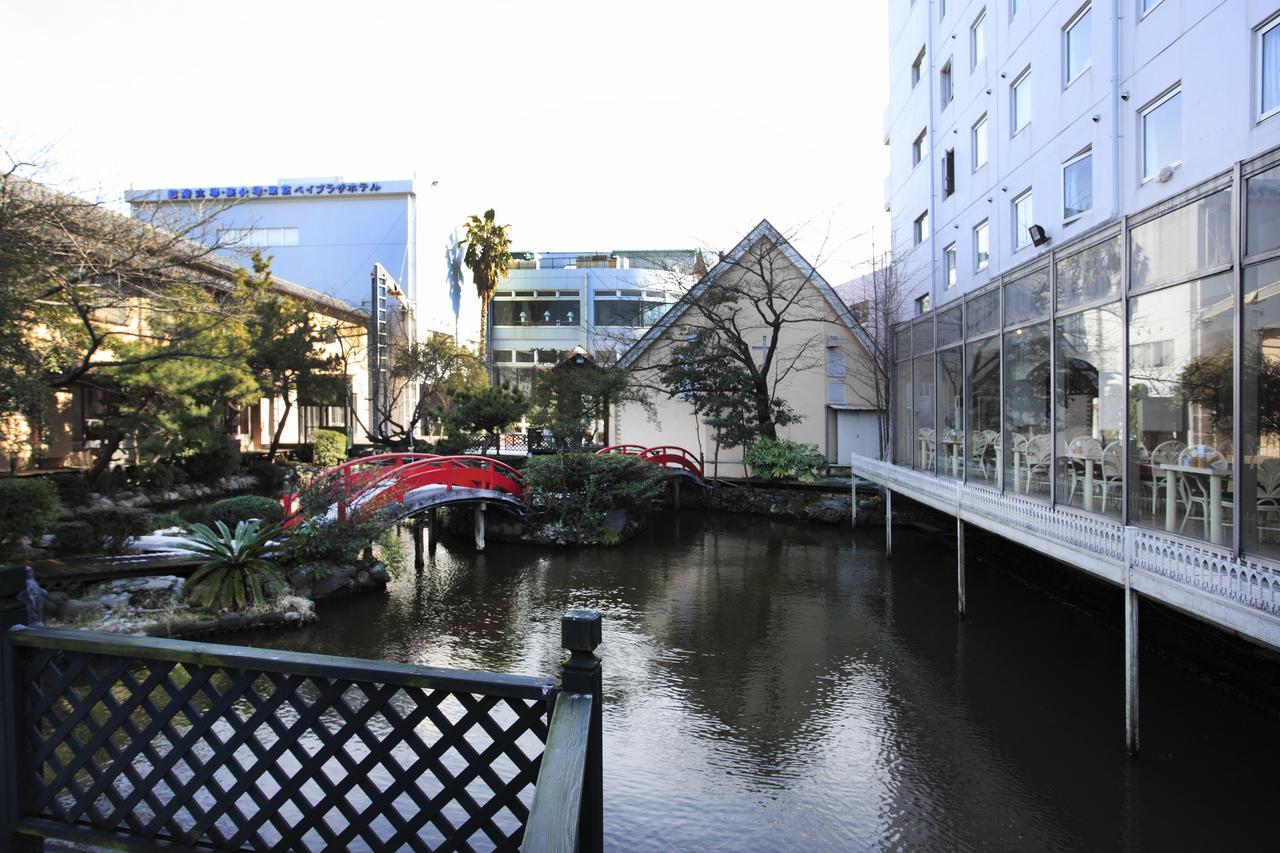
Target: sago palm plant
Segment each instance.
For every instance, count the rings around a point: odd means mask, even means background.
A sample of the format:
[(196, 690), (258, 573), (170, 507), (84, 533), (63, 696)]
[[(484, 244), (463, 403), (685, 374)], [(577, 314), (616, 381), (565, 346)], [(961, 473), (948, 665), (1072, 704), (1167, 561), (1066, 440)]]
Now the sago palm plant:
[(265, 603), (271, 595), (285, 590), (283, 577), (268, 558), (273, 556), (273, 539), (283, 531), (279, 524), (262, 528), (257, 521), (240, 521), (232, 532), (223, 521), (217, 521), (216, 530), (204, 524), (191, 525), (191, 539), (182, 547), (206, 559), (187, 580), (187, 596), (195, 604), (203, 608), (238, 609)]

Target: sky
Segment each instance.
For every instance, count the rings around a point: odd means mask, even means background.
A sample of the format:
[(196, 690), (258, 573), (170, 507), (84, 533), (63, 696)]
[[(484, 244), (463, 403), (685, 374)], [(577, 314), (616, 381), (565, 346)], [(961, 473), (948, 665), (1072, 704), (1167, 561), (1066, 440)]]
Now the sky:
[(862, 271), (873, 249), (889, 244), (882, 185), (889, 165), (881, 131), (888, 93), (885, 1), (793, 0), (787, 4), (740, 2), (418, 2), (90, 2), (5, 0), (5, 46), (0, 59), (0, 142), (20, 154), (46, 153), (46, 179), (65, 189), (114, 201), (128, 188), (269, 183), (285, 177), (340, 176), (354, 181), (416, 178), (421, 213), (437, 192), (469, 213), (495, 207), (518, 248), (549, 251), (701, 247), (727, 249), (763, 217), (782, 229), (834, 285)]

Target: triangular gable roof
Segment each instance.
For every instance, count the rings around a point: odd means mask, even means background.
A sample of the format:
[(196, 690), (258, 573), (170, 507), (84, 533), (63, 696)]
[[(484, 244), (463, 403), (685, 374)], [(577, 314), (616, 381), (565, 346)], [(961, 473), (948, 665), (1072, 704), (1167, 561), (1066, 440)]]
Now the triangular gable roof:
[(767, 238), (782, 250), (784, 254), (816, 288), (846, 327), (850, 330), (870, 355), (875, 349), (867, 333), (857, 321), (849, 308), (816, 269), (796, 251), (789, 241), (766, 219), (762, 219), (746, 236), (691, 288), (689, 292), (623, 354), (619, 362), (620, 367), (629, 367), (678, 320), (689, 307), (688, 303), (710, 287), (745, 255), (747, 251), (762, 239)]

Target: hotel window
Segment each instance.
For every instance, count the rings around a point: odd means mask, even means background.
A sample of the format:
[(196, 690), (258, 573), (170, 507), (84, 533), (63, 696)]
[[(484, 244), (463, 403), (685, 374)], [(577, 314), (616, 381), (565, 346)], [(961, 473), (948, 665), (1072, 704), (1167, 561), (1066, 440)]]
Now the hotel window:
[(939, 21), (945, 18), (947, 10), (947, 4), (946, 0), (939, 0)]
[(918, 165), (923, 160), (927, 153), (927, 128), (922, 130), (912, 143), (912, 166)]
[(1164, 0), (1141, 0), (1142, 15), (1144, 16), (1153, 9), (1162, 3)]
[(945, 153), (942, 159), (942, 185), (944, 198), (950, 197), (955, 191), (955, 153), (954, 149), (949, 149)]
[(975, 271), (981, 271), (987, 269), (989, 265), (989, 222), (984, 220), (973, 228), (975, 267)]
[(914, 61), (911, 68), (911, 81), (913, 89), (918, 84), (921, 78), (923, 69), (923, 65), (925, 58), (925, 49), (923, 46)]
[(987, 115), (984, 113), (973, 126), (971, 133), (973, 153), (973, 170), (976, 171), (987, 164), (988, 156), (988, 124)]
[(1032, 193), (1030, 188), (1012, 200), (1013, 238), (1013, 244), (1015, 252), (1030, 245), (1031, 241), (1028, 229), (1033, 223), (1033, 200)]
[(1086, 6), (1066, 26), (1064, 35), (1065, 47), (1066, 84), (1069, 84), (1091, 66), (1091, 6)]
[(921, 316), (927, 313), (931, 310), (931, 302), (929, 294), (922, 294), (914, 300), (915, 316)]
[(1092, 205), (1092, 158), (1091, 149), (1087, 149), (1065, 163), (1063, 167), (1063, 212), (1064, 222), (1070, 221), (1091, 209)]
[(948, 289), (955, 287), (957, 280), (957, 255), (956, 244), (953, 242), (943, 249), (945, 287)]
[(986, 12), (985, 7), (979, 13), (970, 28), (971, 70), (986, 59), (986, 40), (985, 36)]
[(1015, 135), (1027, 126), (1031, 118), (1031, 101), (1030, 68), (1026, 68), (1015, 80), (1010, 86), (1012, 115), (1011, 120), (1012, 135)]
[(1149, 180), (1157, 175), (1161, 169), (1178, 165), (1181, 161), (1181, 110), (1180, 87), (1176, 87), (1162, 96), (1141, 111), (1143, 181)]
[(1010, 18), (1012, 19), (1020, 10), (1024, 4), (1024, 0), (1010, 0)]
[(1275, 16), (1258, 31), (1258, 85), (1259, 119), (1268, 118), (1280, 110), (1280, 16)]
[(913, 221), (913, 235), (914, 245), (920, 245), (928, 235), (928, 211), (924, 211)]
[(295, 227), (255, 227), (253, 228), (228, 228), (219, 230), (219, 239), (222, 244), (243, 247), (291, 246), (298, 245), (298, 235), (299, 229)]
[(944, 65), (940, 73), (940, 93), (942, 108), (944, 108), (953, 100), (954, 94), (952, 67), (952, 61), (949, 59)]

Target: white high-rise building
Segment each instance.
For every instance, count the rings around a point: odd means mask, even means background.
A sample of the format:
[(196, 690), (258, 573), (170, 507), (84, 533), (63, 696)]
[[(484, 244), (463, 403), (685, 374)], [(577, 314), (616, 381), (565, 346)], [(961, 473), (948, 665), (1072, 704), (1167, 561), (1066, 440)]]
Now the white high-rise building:
[(938, 306), (1100, 226), (1169, 199), (1280, 143), (1280, 10), (1274, 0), (890, 0), (891, 90), (884, 128), (891, 155), (885, 202), (891, 212), (895, 255), (903, 260), (917, 312)]

